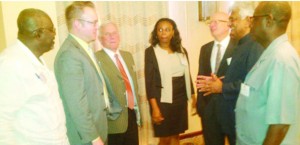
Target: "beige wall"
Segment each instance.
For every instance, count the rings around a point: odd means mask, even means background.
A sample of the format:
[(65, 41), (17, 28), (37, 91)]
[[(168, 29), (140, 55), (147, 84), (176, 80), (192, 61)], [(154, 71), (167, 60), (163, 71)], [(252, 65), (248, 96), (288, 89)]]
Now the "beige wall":
[[(4, 35), (6, 39), (5, 42), (7, 46), (11, 45), (12, 44), (16, 41), (17, 37), (17, 30), (18, 32), (17, 25), (17, 19), (18, 15), (23, 9), (30, 8), (37, 8), (42, 10), (46, 12), (51, 18), (53, 22), (55, 27), (57, 26), (56, 11), (55, 2), (36, 2), (38, 1), (32, 2), (12, 2), (4, 1), (6, 2), (2, 2), (1, 9), (3, 13), (3, 17), (0, 19), (3, 20)], [(58, 40), (56, 37), (54, 50), (51, 51), (43, 55), (44, 58), (49, 68), (53, 70), (53, 64), (56, 52), (57, 52), (59, 47), (58, 44)], [(1, 37), (1, 22), (3, 21), (0, 21), (0, 39)]]
[(5, 34), (4, 30), (3, 19), (4, 21), (2, 11), (2, 3), (0, 0), (0, 21), (1, 19), (0, 24), (0, 53), (6, 46), (6, 42), (5, 35), (4, 32)]

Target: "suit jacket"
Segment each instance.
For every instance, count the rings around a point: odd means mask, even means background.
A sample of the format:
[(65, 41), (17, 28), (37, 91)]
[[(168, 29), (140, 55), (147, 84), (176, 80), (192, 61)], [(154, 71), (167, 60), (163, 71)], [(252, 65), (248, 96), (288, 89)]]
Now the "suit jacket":
[(241, 39), (240, 39), (233, 55), (230, 66), (229, 66), (224, 78), (223, 82), (222, 93), (223, 97), (222, 98), (222, 102), (219, 104), (220, 108), (221, 120), (225, 120), (227, 118), (232, 117), (231, 121), (235, 122), (234, 111), (236, 103), (240, 90), (241, 83), (244, 82), (245, 78), (247, 74), (251, 69), (259, 58), (263, 51), (264, 50), (262, 46), (256, 42), (251, 38), (250, 34), (248, 34)]
[[(203, 94), (205, 94), (198, 91), (197, 100), (197, 111), (200, 116), (204, 115), (204, 110), (207, 115), (214, 113), (215, 109), (216, 110), (218, 99), (223, 96), (220, 94), (212, 94), (204, 97)], [(201, 75), (210, 76), (212, 72), (210, 60), (211, 55), (214, 44), (214, 40), (202, 46), (201, 48), (199, 60), (199, 68), (198, 75)], [(234, 40), (230, 39), (230, 41), (225, 52), (220, 64), (217, 74), (218, 77), (224, 76), (226, 72), (229, 65), (227, 62), (227, 59), (232, 57), (235, 48), (235, 44)]]
[(62, 99), (66, 115), (66, 119), (67, 133), (71, 145), (85, 144), (91, 141), (100, 136), (105, 143), (107, 136), (107, 126), (106, 107), (103, 94), (103, 84), (94, 64), (88, 55), (82, 47), (73, 37), (69, 35), (63, 43), (56, 57), (54, 66), (55, 68), (55, 74), (58, 82), (59, 90), (60, 95)]
[[(158, 64), (154, 49), (151, 45), (150, 47), (149, 46), (145, 51), (145, 76), (146, 88), (146, 92), (148, 100), (152, 98), (156, 98), (157, 101), (160, 101), (161, 97), (161, 89), (163, 88), (162, 86), (160, 73)], [(194, 94), (193, 82), (191, 81), (191, 94)], [(185, 54), (187, 55), (187, 59), (188, 61), (188, 57), (187, 52), (184, 48)], [(189, 79), (191, 80), (193, 79)]]
[[(126, 95), (126, 88), (124, 83), (123, 78), (119, 70), (113, 61), (103, 49), (99, 51), (94, 54), (101, 65), (110, 83), (112, 90), (110, 91), (113, 91), (119, 103), (123, 110), (120, 115), (116, 120), (109, 120), (108, 123), (108, 133), (110, 134), (123, 133), (127, 130), (128, 124), (128, 109)], [(138, 97), (138, 91), (136, 74), (135, 69), (135, 64), (132, 55), (128, 52), (120, 50), (119, 51), (122, 57), (126, 64), (127, 65), (122, 67), (127, 67), (128, 70), (133, 81), (135, 93), (137, 101), (137, 104), (139, 104)], [(137, 117), (138, 120), (140, 120), (140, 111), (138, 106), (135, 106), (135, 110)]]

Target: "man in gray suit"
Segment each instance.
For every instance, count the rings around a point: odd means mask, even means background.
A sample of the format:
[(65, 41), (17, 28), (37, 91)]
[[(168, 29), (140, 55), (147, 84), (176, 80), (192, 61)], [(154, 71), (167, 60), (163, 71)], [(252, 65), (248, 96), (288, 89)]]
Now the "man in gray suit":
[(95, 10), (94, 4), (91, 2), (78, 2), (73, 3), (67, 7), (65, 15), (69, 33), (69, 35), (62, 45), (55, 59), (55, 73), (58, 83), (60, 95), (63, 101), (64, 108), (66, 113), (67, 127), (67, 133), (71, 145), (102, 145), (106, 142), (107, 134), (107, 122), (106, 111), (109, 106), (107, 89), (100, 69), (94, 57), (94, 53), (88, 46), (89, 43), (95, 40), (98, 29), (98, 17)]
[(119, 50), (119, 44), (120, 40), (119, 33), (117, 27), (114, 23), (110, 22), (104, 22), (100, 27), (100, 36), (99, 38), (101, 43), (104, 48), (102, 50), (95, 53), (96, 57), (101, 64), (105, 73), (109, 79), (110, 83), (119, 103), (123, 110), (120, 116), (115, 120), (108, 120), (108, 145), (138, 145), (138, 129), (137, 125), (140, 124), (140, 114), (138, 104), (137, 81), (136, 74), (134, 68), (134, 61), (132, 55), (128, 52)]

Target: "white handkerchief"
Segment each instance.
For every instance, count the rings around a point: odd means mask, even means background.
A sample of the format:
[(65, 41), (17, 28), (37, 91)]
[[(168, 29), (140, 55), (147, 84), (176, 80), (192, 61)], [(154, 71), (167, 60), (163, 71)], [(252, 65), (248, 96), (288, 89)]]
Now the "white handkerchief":
[(230, 65), (232, 58), (232, 57), (228, 58), (227, 59), (227, 64)]
[(240, 95), (241, 94), (244, 96), (249, 97), (250, 93), (250, 87), (247, 85), (243, 83), (241, 85)]

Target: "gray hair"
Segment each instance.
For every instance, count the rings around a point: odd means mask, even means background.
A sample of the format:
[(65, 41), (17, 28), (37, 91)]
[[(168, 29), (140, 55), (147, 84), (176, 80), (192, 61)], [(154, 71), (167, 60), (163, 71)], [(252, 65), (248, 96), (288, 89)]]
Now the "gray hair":
[(241, 1), (237, 2), (234, 2), (233, 6), (230, 8), (230, 12), (231, 12), (235, 9), (238, 9), (239, 11), (239, 13), (241, 17), (241, 19), (245, 19), (248, 16), (253, 16), (255, 8), (256, 8), (257, 4), (257, 2), (249, 1)]
[(98, 33), (99, 31), (99, 36), (100, 36), (104, 35), (102, 33), (103, 26), (104, 27), (107, 25), (111, 24), (115, 26), (118, 31), (119, 31), (118, 28), (117, 24), (112, 21), (108, 20), (106, 20), (100, 23), (102, 24), (99, 26), (99, 30)]

